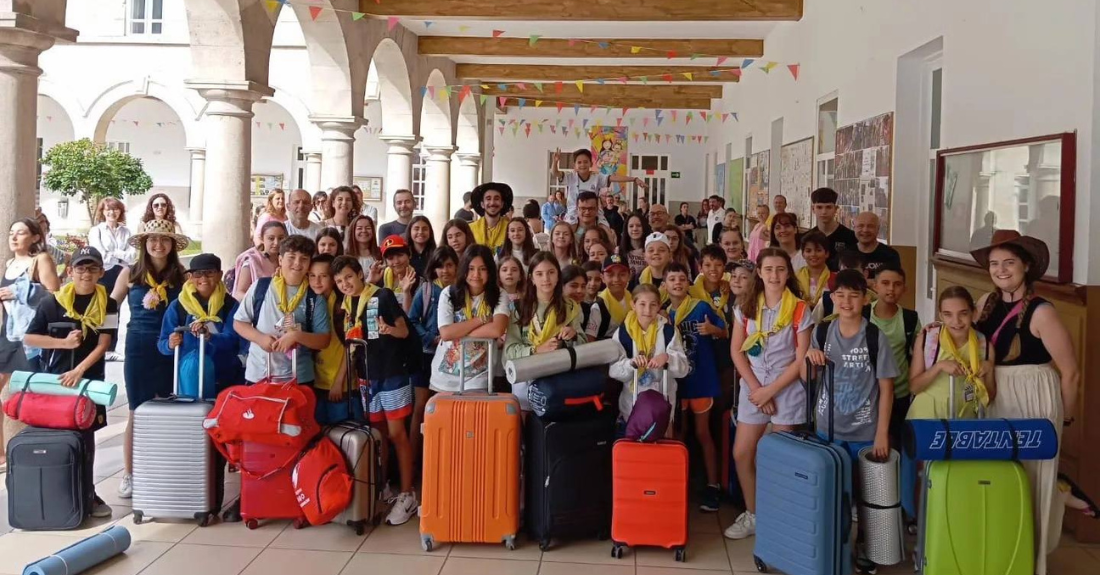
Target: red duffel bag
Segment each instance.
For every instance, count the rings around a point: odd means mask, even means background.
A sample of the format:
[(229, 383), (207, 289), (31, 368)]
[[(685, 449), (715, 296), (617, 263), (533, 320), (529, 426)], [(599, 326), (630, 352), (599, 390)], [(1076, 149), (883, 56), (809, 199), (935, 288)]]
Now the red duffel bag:
[(296, 497), (299, 505), (310, 524), (317, 526), (330, 522), (350, 505), (353, 493), (354, 480), (348, 472), (348, 466), (344, 455), (333, 441), (322, 435), (300, 458), (294, 468), (292, 478)]
[(96, 415), (96, 409), (94, 403), (83, 392), (79, 396), (66, 396), (50, 395), (26, 391), (17, 392), (2, 406), (6, 416), (30, 426), (44, 428), (66, 430), (87, 430), (93, 425)]

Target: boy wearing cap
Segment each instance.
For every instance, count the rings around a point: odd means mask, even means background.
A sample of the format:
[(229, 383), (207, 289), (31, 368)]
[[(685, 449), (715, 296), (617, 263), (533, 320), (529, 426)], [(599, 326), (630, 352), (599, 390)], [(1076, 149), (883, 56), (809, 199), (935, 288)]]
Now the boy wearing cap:
[[(44, 350), (42, 358), (42, 371), (60, 376), (61, 384), (67, 387), (75, 387), (82, 379), (105, 380), (105, 356), (118, 330), (118, 303), (108, 296), (107, 289), (98, 283), (104, 274), (103, 259), (99, 251), (86, 245), (74, 254), (67, 272), (72, 280), (40, 303), (25, 335), (23, 344)], [(111, 517), (112, 509), (94, 492), (94, 478), (95, 432), (106, 426), (106, 407), (97, 404), (95, 421), (89, 429), (81, 432), (85, 443), (86, 457), (84, 472), (86, 491), (95, 500), (91, 507), (91, 516), (98, 518)], [(63, 327), (56, 324), (68, 324)]]
[(512, 209), (513, 199), (513, 191), (507, 184), (492, 182), (488, 182), (475, 188), (472, 193), (472, 204), (480, 219), (470, 224), (475, 243), (486, 246), (495, 252), (503, 245), (507, 234), (508, 220), (504, 215)]
[(661, 305), (664, 306), (669, 300), (668, 292), (662, 286), (666, 271), (671, 259), (671, 244), (664, 232), (653, 232), (645, 239), (645, 258), (647, 266), (641, 271), (631, 287), (632, 289), (638, 285), (645, 284), (652, 285), (658, 289), (661, 297)]
[(609, 338), (622, 323), (632, 308), (632, 297), (627, 288), (631, 280), (630, 267), (619, 255), (612, 255), (605, 259), (602, 266), (602, 278), (605, 288), (597, 294), (596, 301), (592, 305), (585, 331), (589, 341), (595, 341)]
[(396, 235), (390, 235), (384, 239), (381, 248), (382, 255), (387, 265), (383, 273), (381, 286), (392, 291), (403, 309), (407, 313), (411, 306), (416, 289), (418, 279), (415, 269), (410, 265), (411, 257), (411, 252), (403, 237)]

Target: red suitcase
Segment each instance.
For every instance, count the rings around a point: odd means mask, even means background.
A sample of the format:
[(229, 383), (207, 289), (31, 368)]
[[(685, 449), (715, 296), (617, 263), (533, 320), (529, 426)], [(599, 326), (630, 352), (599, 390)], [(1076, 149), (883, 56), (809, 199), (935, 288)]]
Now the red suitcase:
[[(662, 440), (655, 443), (644, 443), (625, 439), (615, 442), (612, 451), (612, 474), (613, 490), (611, 535), (613, 544), (612, 555), (621, 559), (625, 546), (651, 546), (675, 549), (676, 561), (685, 562), (688, 531), (688, 504), (689, 459), (687, 447), (679, 441)], [(637, 374), (634, 383), (635, 400), (637, 396)], [(667, 373), (664, 392), (667, 398)]]
[[(297, 454), (298, 448), (247, 442), (242, 445), (244, 464), (241, 475), (240, 512), (241, 518), (249, 529), (257, 529), (260, 520), (293, 519), (295, 528), (303, 527), (307, 524), (302, 509), (297, 500), (292, 480), (293, 464), (279, 467), (282, 462)], [(244, 468), (262, 474), (271, 474), (255, 476), (251, 473), (245, 473)]]

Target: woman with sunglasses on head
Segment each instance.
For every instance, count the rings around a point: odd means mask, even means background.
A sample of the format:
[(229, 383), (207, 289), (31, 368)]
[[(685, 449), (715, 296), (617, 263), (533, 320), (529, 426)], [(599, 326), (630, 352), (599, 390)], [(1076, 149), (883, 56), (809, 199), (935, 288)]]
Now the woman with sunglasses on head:
[(322, 190), (312, 196), (313, 204), (313, 208), (308, 220), (318, 223), (322, 223), (332, 217), (328, 194)]
[(174, 205), (170, 198), (165, 193), (156, 193), (149, 198), (147, 205), (146, 210), (141, 219), (141, 224), (156, 220), (165, 220), (173, 224), (175, 233), (182, 233), (182, 228), (177, 220)]

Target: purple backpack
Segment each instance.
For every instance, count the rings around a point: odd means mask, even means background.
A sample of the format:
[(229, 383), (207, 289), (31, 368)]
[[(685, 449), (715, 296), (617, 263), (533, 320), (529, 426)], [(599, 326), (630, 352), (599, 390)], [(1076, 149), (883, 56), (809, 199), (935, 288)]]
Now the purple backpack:
[(638, 394), (626, 425), (625, 438), (645, 442), (655, 442), (665, 437), (671, 418), (672, 406), (662, 393), (656, 390), (650, 389)]

